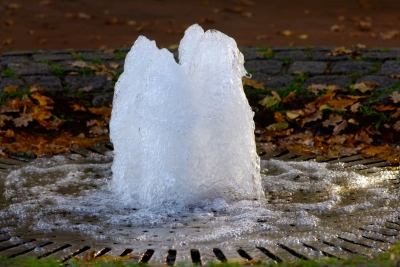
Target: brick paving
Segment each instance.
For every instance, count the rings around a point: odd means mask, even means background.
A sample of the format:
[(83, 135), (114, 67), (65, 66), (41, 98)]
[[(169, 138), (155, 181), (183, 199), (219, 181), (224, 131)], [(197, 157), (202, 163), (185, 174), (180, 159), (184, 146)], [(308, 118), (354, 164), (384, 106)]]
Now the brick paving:
[[(312, 84), (320, 84), (337, 85), (345, 88), (352, 84), (363, 81), (374, 82), (380, 85), (376, 90), (394, 87), (400, 88), (400, 48), (382, 48), (358, 50), (357, 56), (347, 54), (334, 56), (329, 55), (332, 47), (275, 47), (268, 49), (264, 47), (241, 47), (246, 60), (245, 67), (252, 74), (254, 79), (265, 84), (268, 89), (283, 90), (295, 81), (296, 75), (303, 74), (303, 89)], [(90, 93), (93, 106), (108, 105), (112, 100), (112, 94), (114, 81), (106, 76), (96, 75), (92, 73), (78, 73), (80, 68), (71, 63), (82, 61), (91, 66), (98, 64), (103, 64), (117, 73), (121, 73), (123, 69), (124, 57), (128, 50), (123, 49), (111, 51), (91, 50), (78, 50), (72, 51), (58, 50), (9, 52), (3, 53), (0, 62), (1, 69), (0, 94), (6, 86), (16, 85), (21, 90), (26, 89), (30, 86), (37, 85), (43, 86), (47, 91), (75, 91), (82, 88), (91, 87)], [(175, 58), (178, 52), (174, 52)]]

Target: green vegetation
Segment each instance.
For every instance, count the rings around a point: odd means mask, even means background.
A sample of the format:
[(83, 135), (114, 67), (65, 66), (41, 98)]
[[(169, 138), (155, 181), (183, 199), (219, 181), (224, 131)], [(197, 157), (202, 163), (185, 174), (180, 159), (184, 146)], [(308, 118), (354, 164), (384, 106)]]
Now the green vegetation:
[(3, 70), (3, 73), (7, 76), (13, 78), (18, 78), (19, 76), (18, 74), (14, 73), (12, 69), (6, 68), (8, 69)]
[(119, 51), (117, 51), (117, 53), (116, 51), (113, 59), (118, 60), (125, 59), (125, 58), (127, 54), (127, 52)]
[(292, 59), (287, 57), (283, 57), (279, 59), (283, 62), (284, 65), (288, 65), (292, 63)]
[(26, 89), (24, 90), (16, 90), (16, 91), (5, 94), (4, 93), (0, 94), (0, 106), (2, 105), (6, 105), (6, 99), (8, 98), (13, 99), (17, 98), (21, 99), (24, 95), (26, 95), (30, 96), (31, 94), (30, 90)]
[(94, 74), (94, 70), (90, 68), (86, 67), (82, 68), (79, 68), (81, 69), (77, 70), (78, 73), (83, 76), (92, 75)]
[(375, 62), (371, 68), (370, 71), (373, 73), (375, 73), (381, 68), (382, 62)]
[(72, 58), (75, 60), (84, 60), (83, 55), (80, 53), (72, 53)]
[(99, 66), (103, 63), (102, 59), (98, 58), (93, 58), (95, 59), (91, 59), (92, 64), (95, 66)]
[(388, 52), (391, 50), (387, 47), (384, 47), (380, 49), (380, 52)]
[(63, 75), (63, 74), (67, 71), (61, 67), (57, 65), (51, 64), (51, 70), (54, 75), (59, 77)]

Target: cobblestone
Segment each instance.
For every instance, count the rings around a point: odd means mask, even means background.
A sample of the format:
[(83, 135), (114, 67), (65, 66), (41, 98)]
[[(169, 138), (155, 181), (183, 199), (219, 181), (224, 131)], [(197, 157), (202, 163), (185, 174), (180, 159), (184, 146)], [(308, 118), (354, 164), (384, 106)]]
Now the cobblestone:
[(313, 75), (323, 74), (326, 72), (328, 64), (325, 62), (304, 61), (295, 61), (290, 67), (288, 71), (289, 74), (294, 74), (297, 72)]
[(61, 81), (58, 77), (52, 76), (29, 76), (24, 78), (28, 85), (35, 86), (39, 86), (43, 87), (46, 91), (59, 91), (63, 89), (61, 82)]
[[(267, 89), (283, 90), (295, 82), (297, 73), (303, 73), (305, 81), (297, 84), (305, 88), (312, 84), (319, 84), (336, 85), (345, 88), (352, 84), (364, 81), (379, 83), (381, 88), (392, 88), (399, 85), (400, 79), (400, 48), (377, 49), (359, 50), (360, 54), (346, 54), (333, 56), (329, 54), (333, 47), (242, 47), (242, 51), (245, 59), (245, 67), (248, 71), (253, 73), (253, 79), (265, 84)], [(68, 88), (72, 90), (77, 90), (81, 88), (91, 88), (87, 94), (93, 106), (111, 105), (113, 95), (112, 88), (114, 83), (105, 76), (92, 74), (89, 70), (84, 76), (81, 68), (72, 66), (72, 63), (82, 60), (89, 66), (93, 66), (94, 62), (103, 64), (111, 70), (121, 72), (123, 71), (124, 58), (120, 58), (122, 53), (129, 52), (129, 47), (112, 52), (108, 51), (80, 49), (72, 51), (60, 50), (7, 52), (2, 54), (0, 61), (1, 69), (0, 92), (7, 86), (16, 85), (21, 89), (31, 85), (39, 85), (50, 91), (58, 91)], [(257, 52), (260, 50), (265, 51), (269, 49), (272, 51), (271, 58), (265, 58), (264, 54)], [(177, 50), (173, 54), (177, 58)], [(55, 67), (58, 73), (53, 73)]]
[(254, 60), (246, 62), (245, 67), (247, 71), (252, 71), (264, 73), (273, 75), (280, 74), (283, 64), (283, 62), (276, 60)]
[(368, 62), (337, 62), (339, 63), (335, 63), (334, 67), (332, 69), (332, 73), (335, 74), (367, 74), (371, 72), (371, 67), (372, 69), (373, 64)]

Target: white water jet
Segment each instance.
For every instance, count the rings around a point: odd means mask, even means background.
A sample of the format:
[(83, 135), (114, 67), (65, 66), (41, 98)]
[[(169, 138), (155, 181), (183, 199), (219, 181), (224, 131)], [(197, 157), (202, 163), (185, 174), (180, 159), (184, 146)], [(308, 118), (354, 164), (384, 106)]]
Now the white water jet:
[(186, 205), (196, 204), (204, 200), (211, 200), (222, 198), (228, 201), (264, 198), (260, 175), (260, 161), (255, 147), (253, 113), (244, 94), (241, 78), (246, 74), (243, 57), (233, 39), (220, 32), (213, 30), (205, 32), (199, 25), (194, 25), (187, 29), (179, 47), (179, 63), (175, 62), (172, 53), (165, 49), (158, 49), (155, 43), (142, 36), (138, 38), (126, 57), (124, 71), (116, 84), (110, 126), (110, 134), (114, 147), (114, 160), (112, 166), (113, 177), (111, 187), (126, 200), (141, 207), (154, 207), (165, 204)]

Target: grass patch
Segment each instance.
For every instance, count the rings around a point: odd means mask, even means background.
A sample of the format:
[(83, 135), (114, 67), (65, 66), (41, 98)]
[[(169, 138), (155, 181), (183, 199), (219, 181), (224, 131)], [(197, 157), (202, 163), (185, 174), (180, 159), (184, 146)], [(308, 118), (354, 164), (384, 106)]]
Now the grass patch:
[(77, 60), (84, 60), (83, 55), (80, 53), (73, 53), (72, 55), (72, 59)]
[(14, 72), (12, 69), (6, 68), (8, 69), (3, 70), (3, 73), (7, 76), (13, 78), (19, 78), (19, 75), (15, 73)]
[(91, 59), (92, 64), (95, 66), (99, 66), (103, 63), (102, 59), (98, 58), (93, 58), (95, 59)]
[(81, 68), (78, 70), (77, 71), (80, 75), (85, 76), (92, 75), (94, 74), (94, 70), (93, 70), (90, 68), (84, 67), (86, 68)]
[(53, 65), (55, 64), (51, 65), (51, 70), (54, 75), (59, 77), (63, 75), (67, 70), (66, 70), (63, 68), (57, 65)]
[(120, 60), (125, 59), (126, 56), (128, 52), (118, 51), (116, 53), (115, 51), (114, 58), (112, 59), (116, 60)]

